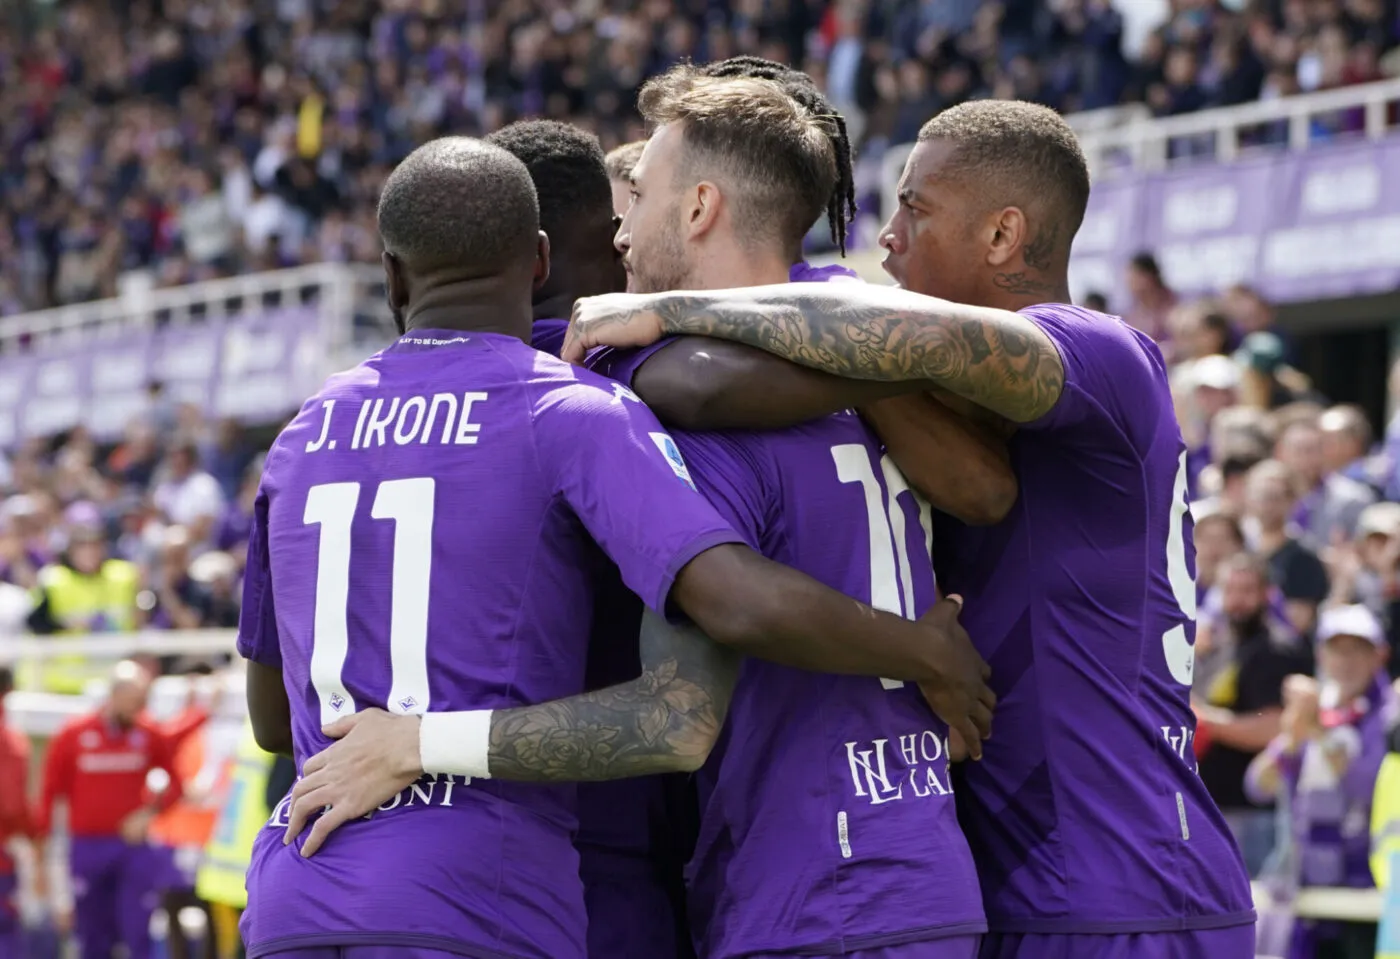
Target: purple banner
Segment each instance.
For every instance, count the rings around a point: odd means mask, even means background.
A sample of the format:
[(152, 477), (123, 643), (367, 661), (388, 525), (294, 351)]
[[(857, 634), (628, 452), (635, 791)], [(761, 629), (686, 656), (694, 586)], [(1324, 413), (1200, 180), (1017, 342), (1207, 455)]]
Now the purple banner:
[(1073, 290), (1078, 299), (1091, 290), (1108, 293), (1115, 309), (1125, 308), (1124, 268), (1135, 251), (1155, 252), (1168, 285), (1186, 297), (1217, 293), (1235, 282), (1251, 283), (1277, 302), (1339, 298), (1391, 292), (1400, 287), (1400, 138), (1379, 142), (1315, 148), (1305, 152), (1268, 154), (1227, 165), (1199, 166), (1152, 175), (1128, 176), (1095, 184), (1085, 224), (1076, 241), (1071, 272)]
[(296, 411), (327, 374), (327, 334), (315, 307), (277, 310), (108, 339), (49, 345), (30, 353), (0, 357), (0, 447), (9, 447), (28, 437), (52, 435), (82, 423), (100, 440), (113, 440), (148, 407), (147, 384), (159, 380), (177, 403), (193, 403), (213, 418), (231, 417), (250, 423), (269, 423)]

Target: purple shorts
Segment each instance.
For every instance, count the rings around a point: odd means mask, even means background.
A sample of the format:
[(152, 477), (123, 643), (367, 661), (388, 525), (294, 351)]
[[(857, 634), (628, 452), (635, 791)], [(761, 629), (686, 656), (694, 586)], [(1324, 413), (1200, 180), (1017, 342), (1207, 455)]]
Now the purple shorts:
[(672, 901), (661, 884), (649, 876), (635, 875), (631, 877), (592, 876), (584, 880), (585, 902), (589, 922), (587, 941), (589, 959), (673, 959), (678, 955), (677, 924)]
[[(960, 936), (949, 938), (842, 953), (842, 959), (977, 959), (981, 936)], [(766, 956), (749, 956), (745, 959), (795, 959), (792, 954), (775, 955)]]
[(262, 959), (462, 959), (462, 954), (431, 949), (396, 946), (347, 946), (343, 947), (317, 947), (266, 954)]
[(1255, 928), (1252, 924), (1221, 929), (1185, 932), (1108, 935), (1082, 934), (988, 934), (984, 937), (979, 959), (1255, 959)]

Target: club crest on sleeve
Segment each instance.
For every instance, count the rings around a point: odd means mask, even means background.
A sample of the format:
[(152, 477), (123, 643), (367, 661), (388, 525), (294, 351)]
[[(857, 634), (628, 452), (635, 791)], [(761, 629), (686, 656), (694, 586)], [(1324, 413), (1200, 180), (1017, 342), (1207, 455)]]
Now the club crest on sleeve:
[(669, 435), (663, 432), (652, 432), (648, 434), (653, 442), (666, 459), (675, 474), (693, 490), (697, 488), (690, 475), (680, 451), (677, 445)]

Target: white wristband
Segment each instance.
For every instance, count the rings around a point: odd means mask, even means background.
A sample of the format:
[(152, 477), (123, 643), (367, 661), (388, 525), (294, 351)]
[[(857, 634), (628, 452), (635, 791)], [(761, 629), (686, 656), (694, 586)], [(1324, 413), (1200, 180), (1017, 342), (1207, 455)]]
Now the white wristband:
[(422, 768), (425, 774), (461, 775), (472, 778), (489, 779), (489, 752), (492, 709), (450, 712), (428, 712), (421, 716), (419, 751)]

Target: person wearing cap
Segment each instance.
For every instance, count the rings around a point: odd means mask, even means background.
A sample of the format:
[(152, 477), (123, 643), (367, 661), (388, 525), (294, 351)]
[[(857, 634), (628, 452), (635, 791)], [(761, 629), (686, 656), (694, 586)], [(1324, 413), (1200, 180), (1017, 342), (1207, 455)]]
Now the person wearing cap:
[(1209, 355), (1189, 363), (1181, 373), (1187, 398), (1186, 409), (1189, 419), (1183, 418), (1183, 433), (1188, 442), (1187, 459), (1188, 492), (1193, 500), (1201, 495), (1199, 479), (1202, 472), (1213, 460), (1210, 440), (1212, 424), (1219, 413), (1235, 404), (1240, 374), (1239, 368), (1230, 358), (1218, 355)]
[[(1375, 784), (1387, 747), (1387, 733), (1396, 716), (1397, 701), (1385, 667), (1390, 651), (1380, 622), (1370, 610), (1358, 604), (1326, 608), (1321, 616), (1317, 633), (1318, 680), (1301, 674), (1286, 678), (1283, 691), (1284, 707), (1279, 734), (1251, 764), (1245, 779), (1246, 794), (1256, 802), (1272, 802), (1284, 794), (1288, 795), (1294, 846), (1290, 873), (1286, 878), (1301, 887), (1371, 888), (1374, 884), (1370, 866), (1370, 823)], [(1310, 959), (1316, 955), (1374, 956), (1376, 925), (1305, 920), (1294, 924), (1288, 959)]]
[[(141, 573), (134, 563), (109, 557), (105, 534), (101, 526), (90, 517), (77, 517), (80, 521), (70, 529), (68, 547), (61, 559), (41, 569), (34, 595), (35, 606), (28, 618), (29, 629), (37, 635), (79, 635), (95, 633), (132, 631), (140, 624), (137, 599), (141, 589)], [(47, 658), (39, 667), (38, 684), (49, 692), (80, 694), (89, 680), (101, 677), (105, 667), (90, 665), (82, 655), (60, 655)]]
[(1317, 396), (1308, 377), (1286, 363), (1285, 344), (1275, 332), (1262, 331), (1246, 334), (1234, 355), (1234, 360), (1243, 371), (1241, 381), (1241, 401), (1247, 405), (1266, 410)]

